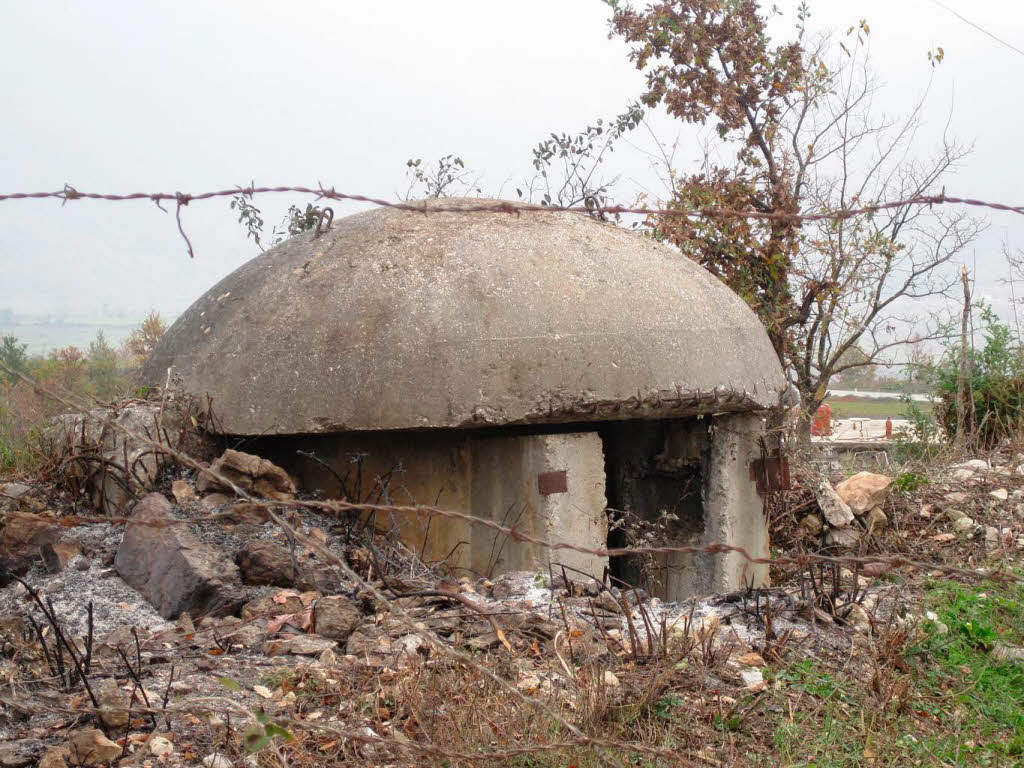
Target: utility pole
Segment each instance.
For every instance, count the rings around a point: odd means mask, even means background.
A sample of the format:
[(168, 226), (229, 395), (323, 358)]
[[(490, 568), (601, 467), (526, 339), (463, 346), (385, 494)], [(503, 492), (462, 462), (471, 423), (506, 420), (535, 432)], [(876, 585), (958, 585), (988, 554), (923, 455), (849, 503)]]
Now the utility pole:
[(968, 374), (968, 327), (970, 312), (970, 292), (968, 272), (965, 264), (961, 270), (961, 278), (964, 295), (964, 301), (962, 315), (959, 369), (957, 383), (957, 430), (955, 441), (961, 448), (965, 444), (967, 427), (966, 400), (966, 390)]

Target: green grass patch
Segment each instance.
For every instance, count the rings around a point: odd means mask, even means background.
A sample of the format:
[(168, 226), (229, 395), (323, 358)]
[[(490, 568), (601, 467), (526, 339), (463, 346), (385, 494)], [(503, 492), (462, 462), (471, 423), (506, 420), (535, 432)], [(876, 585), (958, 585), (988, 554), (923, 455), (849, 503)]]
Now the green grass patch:
[(923, 669), (924, 683), (937, 696), (949, 702), (944, 711), (952, 711), (963, 726), (987, 742), (984, 746), (996, 753), (1016, 757), (1024, 764), (1024, 663), (1000, 659), (993, 651), (1000, 645), (1024, 646), (1024, 586), (993, 584), (975, 587), (948, 582), (938, 582), (929, 586), (925, 604), (949, 630), (944, 633), (937, 632), (938, 624), (927, 622), (925, 628), (931, 632), (913, 649), (911, 656)]
[[(830, 397), (826, 402), (831, 407), (834, 418), (872, 418), (876, 419), (893, 418), (908, 418), (907, 407), (905, 403), (896, 399), (886, 399), (847, 397)], [(915, 403), (924, 414), (931, 414), (934, 409), (933, 403), (928, 402)]]
[(822, 660), (804, 659), (769, 675), (779, 688), (770, 757), (759, 756), (762, 765), (810, 767), (899, 765), (1024, 766), (1024, 663), (1001, 660), (993, 651), (1001, 645), (1024, 646), (1024, 586), (989, 583), (973, 587), (943, 580), (927, 583), (922, 609), (935, 612), (936, 621), (924, 620), (913, 644), (904, 648), (902, 656), (909, 666), (901, 671), (889, 666), (882, 676), (851, 677)]

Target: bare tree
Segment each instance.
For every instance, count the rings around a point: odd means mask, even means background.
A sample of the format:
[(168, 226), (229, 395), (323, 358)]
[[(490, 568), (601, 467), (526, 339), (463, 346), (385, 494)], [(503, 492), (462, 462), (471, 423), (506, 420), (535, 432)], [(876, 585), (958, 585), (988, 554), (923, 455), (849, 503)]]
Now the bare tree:
[[(984, 227), (983, 222), (962, 212), (937, 211), (909, 205), (869, 216), (821, 222), (805, 229), (793, 266), (794, 291), (810, 297), (806, 320), (793, 328), (794, 353), (790, 359), (808, 416), (823, 402), (831, 378), (846, 371), (896, 360), (900, 351), (948, 336), (949, 320), (943, 310), (959, 280), (953, 261)], [(921, 127), (925, 96), (900, 120), (877, 114), (872, 102), (880, 87), (862, 46), (844, 47), (821, 91), (804, 93), (794, 105), (795, 120), (783, 122), (794, 154), (798, 188), (807, 211), (840, 209), (889, 200), (907, 199), (934, 192), (948, 173), (969, 154), (970, 148), (944, 136), (932, 156), (923, 160), (910, 155)], [(823, 38), (811, 56), (820, 63), (829, 40)], [(856, 347), (862, 355), (848, 354)]]
[[(942, 297), (956, 282), (949, 263), (977, 235), (982, 223), (967, 216), (907, 206), (871, 216), (803, 225), (797, 216), (938, 192), (942, 180), (970, 150), (944, 137), (936, 155), (924, 161), (910, 155), (922, 124), (924, 97), (900, 120), (878, 114), (872, 103), (880, 87), (869, 68), (866, 52), (870, 29), (865, 20), (851, 27), (843, 38), (808, 37), (808, 5), (799, 6), (793, 39), (776, 45), (767, 35), (767, 14), (756, 0), (660, 0), (639, 11), (613, 1), (612, 30), (631, 44), (631, 58), (647, 76), (646, 105), (660, 104), (683, 122), (715, 125), (718, 143), (697, 172), (677, 176), (668, 207), (753, 210), (774, 215), (769, 220), (729, 216), (659, 216), (649, 221), (657, 237), (672, 243), (731, 286), (759, 314), (782, 364), (794, 375), (808, 413), (824, 399), (831, 376), (851, 368), (885, 361), (916, 332), (917, 341), (942, 335), (944, 323), (928, 321), (929, 299)], [(734, 151), (734, 160), (724, 163), (717, 159)], [(856, 346), (864, 356), (848, 354)]]

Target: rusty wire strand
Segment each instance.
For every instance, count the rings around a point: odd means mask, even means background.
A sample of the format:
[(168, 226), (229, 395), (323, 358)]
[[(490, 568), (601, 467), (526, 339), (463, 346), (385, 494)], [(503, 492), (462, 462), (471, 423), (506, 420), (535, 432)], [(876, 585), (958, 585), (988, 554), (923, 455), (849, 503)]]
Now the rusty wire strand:
[(500, 201), (454, 206), (425, 202), (398, 202), (356, 194), (338, 192), (335, 188), (319, 185), (315, 187), (295, 185), (235, 187), (199, 193), (165, 192), (101, 193), (79, 191), (70, 184), (55, 192), (0, 193), (0, 201), (27, 199), (60, 199), (62, 203), (83, 199), (114, 201), (148, 200), (157, 203), (171, 200), (181, 207), (195, 201), (239, 195), (251, 197), (257, 194), (288, 192), (313, 195), (318, 199), (326, 199), (369, 203), (376, 206), (422, 213), (493, 213), (564, 212), (591, 214), (629, 214), (659, 216), (684, 216), (745, 218), (766, 220), (801, 221), (839, 220), (907, 206), (960, 205), (985, 208), (1024, 215), (1024, 205), (1017, 206), (949, 195), (919, 195), (899, 200), (815, 213), (771, 212), (713, 207), (694, 208), (690, 209), (616, 206), (587, 207), (554, 205), (533, 205)]
[(257, 194), (278, 193), (312, 194), (317, 201), (323, 199), (369, 203), (375, 206), (421, 213), (502, 213), (518, 215), (525, 212), (561, 212), (594, 215), (638, 215), (660, 217), (740, 218), (770, 221), (779, 221), (792, 224), (828, 220), (842, 220), (910, 206), (959, 205), (984, 208), (1024, 215), (1024, 205), (1012, 205), (971, 198), (946, 195), (944, 191), (938, 195), (919, 195), (899, 200), (813, 213), (746, 210), (711, 206), (700, 208), (656, 208), (652, 207), (535, 205), (497, 201), (454, 206), (427, 202), (397, 202), (358, 194), (344, 193), (318, 183), (316, 187), (297, 185), (261, 186), (249, 185), (197, 193), (175, 192), (148, 192), (114, 193), (83, 192), (68, 183), (60, 190), (45, 192), (17, 192), (0, 194), (0, 202), (15, 200), (58, 199), (64, 206), (68, 201), (97, 200), (116, 202), (149, 200), (163, 210), (161, 202), (174, 202), (177, 228), (186, 245), (189, 257), (194, 257), (194, 250), (181, 222), (181, 208), (192, 202), (240, 195), (251, 198)]

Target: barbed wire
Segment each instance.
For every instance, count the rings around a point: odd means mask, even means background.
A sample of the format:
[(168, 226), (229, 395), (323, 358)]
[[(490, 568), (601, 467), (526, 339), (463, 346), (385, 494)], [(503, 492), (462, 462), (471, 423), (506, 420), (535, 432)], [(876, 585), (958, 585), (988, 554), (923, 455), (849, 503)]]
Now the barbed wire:
[(69, 184), (55, 191), (0, 193), (0, 201), (56, 199), (63, 205), (70, 201), (93, 200), (112, 202), (150, 201), (166, 212), (161, 203), (174, 203), (177, 227), (187, 246), (189, 256), (194, 258), (194, 250), (181, 222), (181, 208), (193, 202), (240, 195), (251, 198), (258, 194), (285, 193), (312, 195), (317, 199), (368, 203), (374, 206), (425, 214), (440, 213), (499, 213), (519, 215), (523, 213), (554, 212), (596, 215), (636, 215), (660, 217), (742, 218), (795, 224), (828, 220), (843, 220), (884, 211), (915, 206), (958, 205), (983, 208), (1024, 215), (1024, 205), (1012, 205), (950, 195), (920, 195), (898, 200), (832, 210), (806, 213), (750, 210), (709, 206), (699, 208), (606, 206), (596, 204), (583, 206), (541, 205), (500, 201), (448, 205), (434, 201), (393, 201), (361, 194), (345, 193), (318, 183), (316, 187), (297, 185), (257, 186), (253, 184), (197, 193), (177, 192), (151, 192), (105, 193), (82, 191)]

